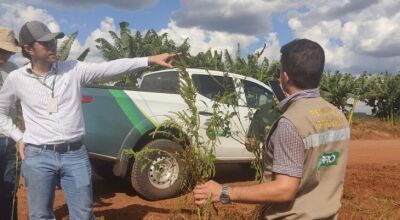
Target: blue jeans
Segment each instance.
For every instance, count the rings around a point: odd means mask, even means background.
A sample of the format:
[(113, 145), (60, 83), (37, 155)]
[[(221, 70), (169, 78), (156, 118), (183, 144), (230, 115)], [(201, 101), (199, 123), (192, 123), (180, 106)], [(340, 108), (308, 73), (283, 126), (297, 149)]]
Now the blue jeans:
[(60, 153), (50, 150), (44, 150), (27, 144), (25, 148), (25, 158), (22, 162), (22, 171), (28, 191), (28, 198), (29, 214), (31, 220), (54, 219), (53, 207), (56, 183), (59, 181), (64, 192), (69, 212), (69, 218), (72, 220), (90, 220), (95, 219), (92, 210), (92, 193), (91, 168), (86, 148), (83, 146), (77, 150)]
[(17, 219), (17, 211), (16, 194), (18, 183), (19, 177), (19, 173), (17, 172), (16, 159), (16, 150), (15, 143), (12, 139), (3, 137), (0, 140), (0, 214), (0, 220), (6, 220)]

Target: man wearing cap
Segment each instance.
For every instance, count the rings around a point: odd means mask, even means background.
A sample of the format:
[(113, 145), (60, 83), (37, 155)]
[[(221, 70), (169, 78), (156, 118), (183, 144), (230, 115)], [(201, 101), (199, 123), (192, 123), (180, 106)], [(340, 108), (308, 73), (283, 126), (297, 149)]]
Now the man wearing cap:
[[(76, 61), (57, 61), (57, 40), (65, 35), (61, 32), (53, 33), (43, 23), (36, 21), (24, 23), (19, 34), (19, 39), (23, 55), (29, 59), (30, 63), (12, 72), (6, 80), (0, 93), (0, 129), (17, 142), (22, 160), (22, 173), (25, 179), (28, 191), (29, 216), (31, 220), (46, 219), (54, 219), (53, 206), (56, 183), (59, 179), (64, 192), (71, 220), (81, 220), (94, 219), (92, 208), (92, 193), (91, 170), (86, 148), (83, 144), (83, 140), (85, 132), (81, 101), (81, 86), (94, 80), (112, 77), (125, 72), (134, 72), (151, 64), (157, 64), (171, 69), (173, 59), (176, 54), (162, 54), (139, 58), (129, 58), (100, 63), (92, 64)], [(13, 104), (16, 99), (20, 99), (25, 123), (25, 133), (21, 132), (5, 114), (8, 108)]]
[[(8, 220), (17, 219), (17, 214), (16, 193), (18, 181), (18, 176), (16, 168), (16, 149), (14, 140), (10, 138), (6, 135), (0, 132), (0, 214), (0, 220)], [(10, 72), (18, 68), (14, 63), (7, 61), (14, 54), (21, 51), (14, 36), (13, 31), (7, 28), (0, 27), (0, 88)], [(17, 112), (13, 104), (10, 108), (9, 114), (14, 122), (15, 124), (17, 117)]]

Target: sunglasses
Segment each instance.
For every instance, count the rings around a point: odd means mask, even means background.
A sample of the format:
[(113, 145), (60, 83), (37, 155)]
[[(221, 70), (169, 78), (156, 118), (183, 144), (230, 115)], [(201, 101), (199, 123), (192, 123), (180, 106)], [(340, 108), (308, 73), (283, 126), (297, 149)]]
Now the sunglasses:
[(57, 45), (57, 42), (54, 38), (53, 40), (47, 41), (37, 41), (38, 43), (47, 48), (51, 48)]

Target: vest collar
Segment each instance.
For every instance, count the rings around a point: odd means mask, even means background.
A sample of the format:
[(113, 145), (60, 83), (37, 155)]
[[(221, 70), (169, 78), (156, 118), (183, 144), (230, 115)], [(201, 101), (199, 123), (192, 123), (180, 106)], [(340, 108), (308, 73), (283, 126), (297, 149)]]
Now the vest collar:
[(281, 111), (284, 112), (286, 111), (291, 104), (298, 100), (305, 98), (315, 98), (320, 96), (319, 88), (314, 88), (316, 89), (312, 89), (302, 90), (285, 98), (285, 99), (280, 102), (278, 106)]

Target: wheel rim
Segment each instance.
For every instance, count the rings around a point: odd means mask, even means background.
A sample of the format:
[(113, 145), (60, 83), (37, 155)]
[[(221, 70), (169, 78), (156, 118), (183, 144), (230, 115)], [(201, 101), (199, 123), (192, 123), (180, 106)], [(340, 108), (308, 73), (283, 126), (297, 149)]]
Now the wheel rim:
[(173, 184), (174, 184), (178, 177), (179, 171), (179, 165), (175, 158), (170, 156), (162, 155), (154, 160), (151, 164), (148, 171), (148, 176), (151, 184), (155, 187), (159, 189), (164, 189), (168, 188)]

